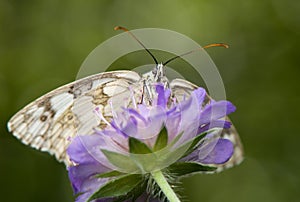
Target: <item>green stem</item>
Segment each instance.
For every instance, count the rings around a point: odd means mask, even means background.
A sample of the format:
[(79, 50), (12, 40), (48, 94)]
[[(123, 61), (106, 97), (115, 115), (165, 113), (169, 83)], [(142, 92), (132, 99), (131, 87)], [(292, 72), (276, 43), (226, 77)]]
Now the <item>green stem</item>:
[(153, 178), (161, 189), (170, 202), (180, 202), (179, 198), (177, 196), (173, 190), (170, 186), (169, 184), (160, 170), (156, 171), (151, 173), (151, 174)]

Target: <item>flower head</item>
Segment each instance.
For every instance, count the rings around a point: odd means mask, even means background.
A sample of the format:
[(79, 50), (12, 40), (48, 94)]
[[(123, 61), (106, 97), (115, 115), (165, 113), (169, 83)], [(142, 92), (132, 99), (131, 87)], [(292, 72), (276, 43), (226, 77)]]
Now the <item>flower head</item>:
[[(93, 134), (78, 136), (73, 139), (67, 151), (74, 166), (69, 167), (69, 176), (73, 186), (75, 194), (79, 194), (76, 201), (110, 201), (117, 198), (126, 200), (137, 199), (144, 201), (143, 197), (154, 198), (159, 196), (149, 190), (149, 183), (151, 179), (151, 173), (158, 171), (163, 171), (170, 173), (177, 173), (181, 166), (196, 166), (198, 170), (205, 169), (215, 169), (204, 165), (222, 164), (229, 160), (233, 153), (233, 144), (227, 139), (220, 138), (220, 131), (224, 128), (229, 128), (231, 124), (224, 118), (236, 109), (229, 101), (207, 101), (208, 95), (202, 87), (193, 91), (190, 97), (179, 101), (171, 97), (171, 91), (160, 84), (156, 84), (156, 97), (150, 106), (142, 103), (133, 108), (124, 108), (117, 113), (103, 131), (97, 128)], [(101, 117), (101, 111), (95, 110)]]

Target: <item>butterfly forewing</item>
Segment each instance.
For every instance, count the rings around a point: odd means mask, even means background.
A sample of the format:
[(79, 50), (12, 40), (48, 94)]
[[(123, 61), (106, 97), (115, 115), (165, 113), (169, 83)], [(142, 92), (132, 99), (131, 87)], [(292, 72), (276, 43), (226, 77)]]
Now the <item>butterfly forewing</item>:
[[(66, 149), (70, 142), (70, 137), (74, 137), (77, 134), (90, 134), (95, 126), (101, 126), (102, 123), (92, 111), (97, 107), (101, 110), (106, 118), (112, 117), (112, 105), (116, 111), (120, 107), (125, 107), (131, 105), (131, 100), (128, 99), (130, 93), (134, 93), (136, 98), (140, 96), (141, 88), (137, 84), (141, 78), (137, 73), (130, 71), (115, 71), (113, 72), (107, 72), (93, 75), (63, 86), (50, 92), (34, 101), (25, 107), (12, 117), (8, 123), (8, 129), (25, 144), (40, 150), (48, 152), (56, 157), (58, 161), (62, 161), (67, 164), (70, 162), (66, 156)], [(127, 90), (130, 85), (132, 90)]]

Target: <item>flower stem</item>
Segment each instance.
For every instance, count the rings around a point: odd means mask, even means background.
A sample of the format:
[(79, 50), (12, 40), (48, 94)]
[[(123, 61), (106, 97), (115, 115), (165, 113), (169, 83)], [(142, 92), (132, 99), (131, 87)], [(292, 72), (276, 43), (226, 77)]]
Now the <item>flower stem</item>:
[(161, 189), (170, 202), (180, 202), (179, 198), (177, 196), (173, 190), (170, 186), (162, 172), (159, 170), (157, 171), (151, 173), (151, 174), (153, 178), (158, 185)]

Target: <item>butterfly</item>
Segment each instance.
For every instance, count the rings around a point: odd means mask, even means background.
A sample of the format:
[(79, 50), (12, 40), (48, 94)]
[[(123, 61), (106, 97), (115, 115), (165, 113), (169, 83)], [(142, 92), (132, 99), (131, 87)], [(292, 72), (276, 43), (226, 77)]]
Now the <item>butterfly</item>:
[[(142, 75), (132, 71), (123, 70), (117, 71), (105, 72), (89, 76), (60, 87), (44, 95), (27, 105), (13, 116), (8, 123), (8, 130), (25, 144), (42, 151), (48, 152), (56, 158), (60, 162), (64, 162), (67, 166), (71, 163), (66, 153), (71, 138), (79, 134), (92, 134), (95, 127), (104, 128), (108, 124), (102, 120), (110, 120), (115, 114), (115, 112), (123, 107), (131, 107), (136, 104), (133, 100), (138, 100), (141, 102), (150, 104), (155, 93), (154, 84), (160, 82), (171, 89), (172, 97), (179, 101), (189, 97), (192, 91), (198, 88), (198, 86), (184, 79), (175, 79), (170, 82), (164, 73), (164, 66), (171, 61), (190, 52), (174, 57), (164, 63), (159, 63), (148, 49), (130, 32), (126, 28), (120, 27), (115, 28), (126, 31), (137, 40), (153, 58), (156, 64), (155, 68), (151, 71)], [(238, 133), (233, 125), (228, 129), (224, 129), (221, 133), (221, 137), (229, 139), (234, 145), (234, 153), (230, 160), (221, 165), (213, 165), (218, 168), (217, 172), (233, 166), (240, 163), (243, 159), (243, 148)], [(93, 112), (96, 107), (100, 110), (105, 119), (101, 119)], [(213, 44), (206, 47), (217, 46), (224, 46), (221, 44)], [(211, 97), (207, 96), (207, 102), (211, 101)]]

